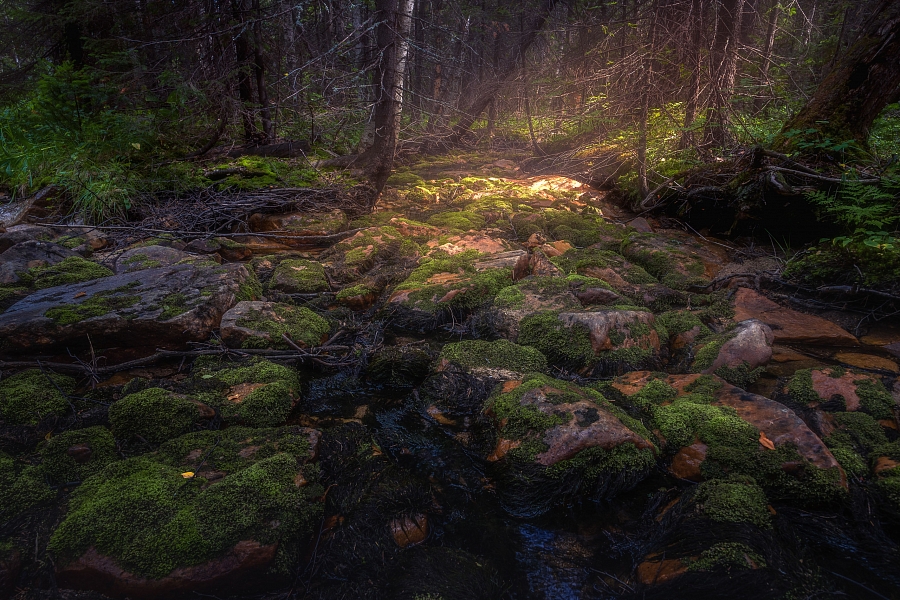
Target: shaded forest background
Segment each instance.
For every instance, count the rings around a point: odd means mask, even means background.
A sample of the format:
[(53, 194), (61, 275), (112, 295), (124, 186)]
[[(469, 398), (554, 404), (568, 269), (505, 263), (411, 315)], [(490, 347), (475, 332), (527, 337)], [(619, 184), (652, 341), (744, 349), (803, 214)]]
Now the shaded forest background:
[[(109, 0), (0, 1), (0, 183), (10, 196), (24, 195), (51, 183), (68, 193), (76, 210), (97, 220), (123, 214), (149, 193), (186, 193), (208, 186), (314, 185), (368, 175), (380, 190), (396, 152), (378, 136), (394, 137), (397, 156), (432, 154), (459, 148), (531, 154), (534, 168), (578, 175), (599, 185), (616, 183), (636, 204), (652, 205), (688, 171), (733, 160), (752, 146), (810, 157), (822, 179), (801, 189), (823, 221), (842, 223), (842, 230), (831, 232), (840, 245), (892, 250), (897, 246), (897, 156), (900, 134), (899, 8), (888, 0), (642, 0), (600, 1), (524, 0), (514, 3), (491, 0)], [(314, 167), (325, 163), (368, 168), (329, 175)], [(857, 100), (839, 93), (847, 82), (859, 92)], [(771, 185), (794, 191), (781, 173)], [(869, 60), (862, 76), (854, 66)]]

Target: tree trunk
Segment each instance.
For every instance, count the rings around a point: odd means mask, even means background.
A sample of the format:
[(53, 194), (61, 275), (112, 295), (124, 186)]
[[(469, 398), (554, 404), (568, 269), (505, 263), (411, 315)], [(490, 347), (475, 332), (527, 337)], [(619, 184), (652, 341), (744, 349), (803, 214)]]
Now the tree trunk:
[[(780, 12), (780, 5), (776, 1), (770, 9), (766, 39), (766, 44), (763, 51), (760, 81), (762, 85), (769, 86), (769, 79), (768, 75), (777, 29), (777, 23)], [(755, 107), (757, 111), (762, 109), (766, 99), (760, 93), (755, 100)]]
[(246, 29), (245, 20), (247, 9), (245, 0), (233, 0), (232, 5), (234, 20), (242, 25), (234, 39), (237, 68), (237, 79), (241, 118), (244, 131), (245, 142), (252, 142), (255, 136), (255, 128), (252, 110), (253, 100), (252, 85), (250, 77), (251, 61), (251, 51), (248, 39), (249, 33)]
[(706, 127), (705, 136), (706, 140), (716, 146), (723, 146), (728, 142), (729, 136), (728, 129), (730, 104), (733, 93), (737, 66), (737, 48), (743, 12), (744, 0), (724, 0), (719, 9), (713, 48), (711, 73), (713, 77), (712, 90), (712, 104)]
[(274, 137), (268, 94), (265, 78), (265, 63), (262, 48), (262, 34), (261, 27), (262, 17), (260, 4), (260, 0), (254, 0), (254, 9), (257, 19), (254, 25), (254, 67), (256, 79), (258, 100), (260, 107), (260, 114), (263, 136), (263, 142), (266, 143), (273, 141)]
[(410, 29), (415, 0), (376, 0), (376, 18), (379, 23), (376, 34), (380, 59), (375, 73), (377, 96), (373, 113), (374, 135), (373, 143), (359, 158), (375, 191), (371, 201), (374, 205), (391, 172), (400, 129), (403, 98), (403, 84), (408, 54)]
[[(822, 150), (824, 145), (853, 141), (862, 149), (867, 148), (870, 127), (886, 105), (900, 100), (900, 3), (895, 0), (882, 0), (870, 14), (856, 39), (818, 86), (815, 93), (801, 110), (787, 122), (775, 142), (776, 147), (786, 150), (793, 150), (800, 141), (815, 143), (806, 152), (816, 153)], [(795, 131), (800, 135), (786, 135)]]
[(688, 66), (691, 70), (691, 77), (685, 107), (684, 129), (678, 146), (683, 149), (693, 146), (695, 142), (691, 128), (694, 122), (700, 99), (702, 66), (702, 54), (701, 50), (704, 24), (703, 17), (703, 0), (691, 0), (689, 19), (689, 29), (691, 33), (691, 43)]

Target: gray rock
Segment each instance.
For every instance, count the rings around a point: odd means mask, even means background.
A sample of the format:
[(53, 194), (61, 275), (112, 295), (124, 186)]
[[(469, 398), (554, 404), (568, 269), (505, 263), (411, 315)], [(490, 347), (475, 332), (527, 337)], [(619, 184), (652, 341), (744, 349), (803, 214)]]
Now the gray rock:
[(132, 248), (124, 251), (116, 258), (114, 270), (118, 274), (174, 265), (182, 261), (199, 260), (210, 260), (209, 257), (201, 257), (170, 247), (154, 245), (150, 246)]
[(35, 240), (31, 240), (18, 243), (7, 250), (0, 255), (0, 284), (15, 284), (22, 280), (17, 273), (25, 271), (32, 267), (45, 266), (57, 264), (70, 257), (79, 255), (75, 252), (55, 243)]
[(243, 265), (205, 266), (183, 264), (116, 275), (78, 284), (55, 287), (38, 291), (11, 306), (0, 317), (0, 354), (7, 354), (86, 344), (88, 334), (95, 348), (106, 346), (131, 347), (182, 347), (187, 341), (204, 341), (219, 324), (222, 316), (238, 300), (243, 285), (248, 283), (250, 275)]

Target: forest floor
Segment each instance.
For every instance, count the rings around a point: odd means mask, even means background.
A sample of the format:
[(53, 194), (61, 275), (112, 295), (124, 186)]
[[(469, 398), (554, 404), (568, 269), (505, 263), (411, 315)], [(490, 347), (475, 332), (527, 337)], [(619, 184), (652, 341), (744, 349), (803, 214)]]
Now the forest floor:
[[(772, 285), (785, 269), (783, 250), (753, 241), (718, 239), (674, 219), (634, 215), (611, 193), (562, 176), (529, 176), (509, 157), (456, 154), (398, 168), (374, 213), (353, 211), (342, 193), (266, 190), (198, 200), (204, 210), (157, 211), (139, 227), (92, 228), (47, 223), (38, 210), (0, 236), (0, 598), (172, 597), (197, 593), (275, 598), (720, 598), (725, 587), (734, 598), (896, 598), (900, 592), (900, 419), (900, 326), (804, 299)], [(189, 230), (201, 227), (228, 225), (224, 235)]]

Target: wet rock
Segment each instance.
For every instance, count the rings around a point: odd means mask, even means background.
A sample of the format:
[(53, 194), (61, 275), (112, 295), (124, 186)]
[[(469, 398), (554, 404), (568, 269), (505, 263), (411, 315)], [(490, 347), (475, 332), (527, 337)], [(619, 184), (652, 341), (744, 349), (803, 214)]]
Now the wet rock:
[(697, 482), (702, 481), (703, 477), (701, 469), (701, 466), (707, 456), (708, 446), (702, 442), (697, 441), (689, 446), (681, 448), (674, 456), (669, 470), (674, 476), (685, 480)]
[(776, 343), (839, 346), (854, 346), (860, 344), (857, 339), (839, 326), (823, 318), (804, 314), (779, 305), (749, 288), (740, 288), (736, 294), (734, 304), (736, 322), (754, 318), (768, 325), (773, 331)]
[(322, 261), (330, 263), (329, 274), (334, 282), (353, 285), (364, 275), (382, 265), (402, 263), (406, 261), (415, 261), (421, 254), (420, 243), (428, 238), (417, 237), (413, 238), (404, 235), (395, 227), (387, 225), (367, 228), (336, 244), (322, 254)]
[(722, 344), (712, 364), (700, 372), (708, 374), (713, 373), (721, 367), (738, 367), (744, 364), (751, 370), (767, 364), (771, 358), (774, 338), (772, 330), (765, 324), (755, 319), (739, 322), (734, 329), (729, 332), (729, 339)]
[[(611, 405), (599, 393), (547, 377), (534, 375), (514, 387), (491, 398), (486, 405), (486, 412), (496, 420), (500, 440), (509, 440), (506, 450), (500, 457), (496, 448), (492, 454), (498, 474), (498, 488), (505, 509), (515, 516), (537, 516), (577, 489), (579, 495), (596, 498), (610, 497), (637, 484), (655, 462), (655, 449), (641, 425)], [(578, 482), (574, 489), (568, 486)]]
[[(61, 587), (96, 590), (109, 595), (147, 598), (170, 597), (196, 592), (211, 593), (261, 588), (288, 575), (285, 569), (278, 573), (277, 557), (294, 555), (306, 544), (321, 513), (316, 471), (307, 465), (313, 455), (309, 439), (318, 439), (318, 432), (294, 427), (269, 430), (233, 428), (223, 431), (188, 434), (164, 444), (156, 455), (132, 458), (112, 465), (75, 491), (68, 513), (51, 538), (50, 547), (55, 556), (56, 576)], [(137, 502), (143, 510), (134, 510)]]
[(400, 548), (406, 548), (420, 544), (427, 539), (429, 532), (429, 528), (427, 515), (421, 514), (415, 514), (408, 516), (404, 516), (392, 521), (389, 526), (393, 539)]
[(638, 217), (627, 222), (626, 224), (634, 229), (640, 233), (652, 233), (655, 231), (653, 229), (646, 219), (642, 217)]
[(727, 256), (719, 249), (715, 250), (711, 247), (702, 245), (695, 238), (667, 231), (666, 235), (646, 233), (636, 233), (629, 235), (623, 245), (623, 255), (659, 279), (662, 284), (674, 289), (682, 290), (692, 285), (704, 285), (712, 279), (727, 261)]
[(868, 354), (848, 352), (839, 352), (834, 357), (834, 359), (851, 366), (866, 369), (873, 369), (886, 371), (892, 373), (900, 373), (900, 369), (897, 362), (893, 360), (879, 356)]
[(46, 349), (63, 345), (81, 345), (89, 334), (94, 346), (156, 346), (179, 347), (189, 341), (204, 341), (219, 323), (223, 314), (241, 297), (253, 296), (257, 282), (243, 266), (235, 264), (213, 267), (184, 264), (117, 275), (83, 283), (45, 289), (34, 293), (7, 309), (0, 317), (0, 352)]
[(57, 236), (56, 230), (46, 226), (27, 224), (9, 226), (4, 232), (0, 233), (0, 253), (4, 252), (14, 245), (28, 241), (47, 241), (51, 240)]
[(654, 316), (651, 312), (631, 310), (600, 310), (591, 312), (547, 312), (527, 317), (521, 321), (517, 343), (535, 347), (546, 355), (551, 364), (566, 365), (575, 368), (589, 367), (600, 361), (637, 365), (654, 359), (660, 350), (660, 338), (654, 327)]
[(67, 258), (78, 257), (77, 253), (62, 246), (49, 242), (32, 240), (18, 243), (0, 254), (0, 284), (14, 284), (22, 282), (22, 274), (33, 268), (58, 264)]
[(320, 263), (313, 261), (298, 259), (282, 260), (275, 269), (268, 284), (268, 289), (289, 294), (307, 294), (328, 291), (330, 287), (324, 269)]
[(474, 267), (476, 271), (482, 271), (490, 269), (503, 268), (515, 268), (517, 264), (521, 261), (524, 256), (527, 261), (527, 252), (523, 250), (514, 250), (507, 252), (503, 252), (489, 257), (483, 260), (478, 260), (474, 261)]
[(520, 323), (526, 317), (547, 311), (579, 310), (582, 306), (575, 295), (576, 291), (585, 288), (578, 283), (571, 285), (566, 279), (528, 278), (513, 285), (502, 288), (494, 298), (490, 309), (485, 312), (483, 319), (487, 328), (498, 335), (511, 340), (517, 340)]
[(193, 260), (203, 260), (202, 258), (174, 248), (155, 245), (132, 248), (123, 252), (116, 257), (114, 269), (118, 274), (160, 267), (168, 267), (183, 262)]
[(515, 249), (509, 242), (478, 233), (452, 237), (446, 242), (438, 245), (437, 240), (427, 243), (432, 249), (432, 253), (436, 251), (443, 252), (451, 256), (473, 250), (483, 254), (493, 255), (507, 252)]
[(357, 311), (364, 311), (374, 306), (380, 295), (384, 287), (378, 280), (364, 279), (363, 282), (353, 286), (349, 286), (339, 291), (335, 298), (338, 303), (351, 309)]
[(600, 305), (612, 305), (622, 300), (621, 296), (615, 292), (606, 288), (598, 287), (588, 287), (583, 290), (575, 293), (576, 297), (583, 306)]
[(311, 347), (320, 345), (327, 339), (330, 328), (328, 321), (308, 308), (270, 302), (254, 301), (241, 301), (223, 315), (220, 326), (220, 334), (224, 342), (231, 348), (266, 348), (289, 349), (290, 345), (282, 338), (285, 334), (299, 347)]
[(253, 214), (249, 219), (250, 230), (256, 233), (276, 231), (285, 232), (285, 237), (296, 236), (322, 236), (337, 233), (345, 229), (348, 221), (346, 214), (337, 208), (331, 211), (315, 212), (295, 212), (283, 214)]
[[(893, 417), (893, 400), (878, 377), (868, 374), (861, 374), (838, 367), (799, 370), (788, 383), (786, 389), (792, 400), (800, 404), (849, 411), (864, 410), (877, 419), (888, 419)], [(834, 402), (838, 406), (830, 406)]]

